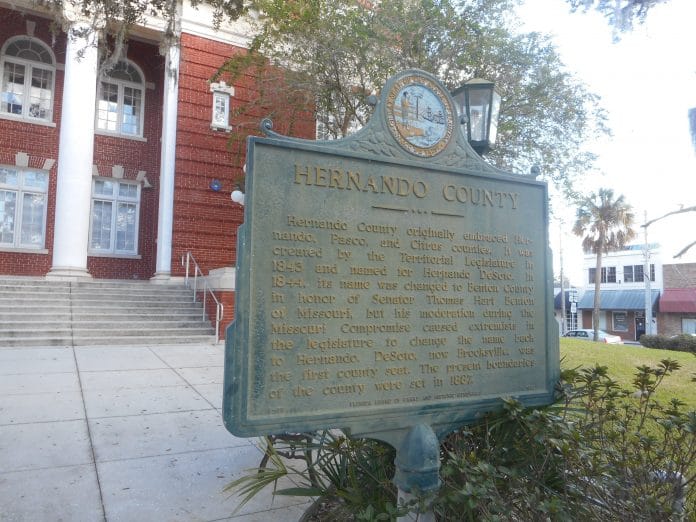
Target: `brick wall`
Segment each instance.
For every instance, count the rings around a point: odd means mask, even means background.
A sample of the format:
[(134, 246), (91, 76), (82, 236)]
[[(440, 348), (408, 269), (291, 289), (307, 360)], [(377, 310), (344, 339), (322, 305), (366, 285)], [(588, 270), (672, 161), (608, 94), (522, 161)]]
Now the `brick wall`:
[[(124, 180), (135, 180), (139, 171), (145, 171), (152, 188), (142, 188), (139, 222), (139, 259), (88, 257), (88, 270), (95, 278), (146, 279), (153, 275), (155, 268), (161, 128), (162, 124), (163, 75), (164, 59), (160, 56), (157, 46), (131, 40), (128, 49), (128, 57), (140, 67), (147, 83), (155, 88), (145, 88), (144, 113), (144, 140), (134, 140), (96, 134), (94, 142), (94, 161), (101, 176), (112, 177), (112, 166), (119, 165), (124, 167)], [(49, 173), (45, 244), (46, 253), (0, 252), (0, 264), (3, 274), (40, 276), (46, 274), (52, 265), (58, 152), (64, 71), (66, 38), (63, 33), (51, 33), (49, 20), (0, 8), (0, 48), (10, 37), (27, 34), (26, 20), (37, 22), (34, 35), (53, 50), (59, 68), (55, 74), (53, 117), (54, 126), (42, 125), (0, 118), (0, 165), (14, 165), (17, 152), (28, 153), (30, 167), (42, 168), (46, 159), (56, 160)]]
[[(219, 338), (224, 341), (227, 328), (234, 318), (235, 304), (235, 292), (231, 291), (216, 291), (213, 293), (223, 306), (223, 313), (219, 327)], [(209, 295), (205, 303), (206, 314), (213, 328), (215, 328), (216, 309), (216, 305), (213, 299), (212, 300)], [(197, 299), (202, 302), (203, 298), (202, 292), (198, 292)]]
[[(182, 275), (178, 259), (189, 249), (205, 272), (217, 268), (234, 266), (236, 261), (237, 227), (243, 222), (243, 208), (230, 200), (230, 194), (236, 182), (243, 177), (246, 140), (238, 134), (211, 130), (212, 102), (209, 81), (228, 57), (243, 50), (230, 45), (187, 34), (183, 34), (182, 40), (179, 97), (174, 215), (172, 275)], [(235, 87), (235, 94), (231, 101), (232, 108), (246, 103), (256, 95), (253, 78), (243, 77), (235, 82), (224, 79)], [(296, 136), (314, 137), (314, 123), (308, 111), (293, 131)], [(208, 188), (213, 179), (219, 180), (223, 187), (218, 193)], [(287, 126), (282, 126), (282, 116), (276, 130), (287, 133)], [(259, 112), (258, 123), (264, 117)], [(232, 119), (230, 124), (234, 126), (237, 122)]]
[[(181, 63), (179, 81), (179, 102), (177, 140), (174, 217), (172, 253), (172, 274), (181, 273), (178, 260), (182, 254), (190, 250), (204, 271), (226, 266), (233, 266), (236, 226), (242, 221), (243, 209), (232, 203), (229, 196), (233, 181), (241, 177), (244, 156), (240, 142), (234, 147), (228, 147), (229, 133), (211, 130), (212, 98), (208, 81), (227, 57), (238, 50), (232, 46), (185, 34), (182, 38)], [(217, 193), (208, 187), (214, 178), (222, 182), (222, 189)]]
[[(667, 264), (663, 266), (664, 285), (665, 289), (688, 288), (696, 288), (696, 263), (685, 263), (681, 264)], [(658, 313), (659, 334), (668, 335), (669, 336), (683, 333), (682, 326), (682, 319), (687, 318), (694, 318), (694, 314), (682, 313)]]
[[(0, 119), (0, 165), (14, 166), (17, 152), (23, 152), (29, 154), (29, 167), (43, 168), (45, 160), (57, 160), (58, 142), (62, 96), (63, 70), (56, 70), (53, 111), (53, 121), (56, 125), (52, 126), (29, 123), (7, 119)], [(49, 171), (45, 243), (44, 247), (49, 253), (0, 252), (0, 265), (3, 274), (39, 276), (47, 273), (52, 263), (52, 248), (53, 244), (57, 163)], [(65, 39), (64, 34), (52, 35), (48, 21), (39, 17), (0, 8), (0, 48), (12, 37), (27, 34), (27, 21), (36, 22), (34, 36), (39, 39), (53, 51), (58, 65), (65, 63)]]
[[(190, 249), (204, 271), (234, 265), (236, 256), (236, 230), (243, 220), (243, 207), (231, 202), (230, 195), (235, 183), (242, 179), (246, 144), (245, 136), (238, 133), (236, 140), (230, 140), (232, 134), (211, 130), (212, 102), (209, 81), (228, 56), (244, 50), (229, 45), (184, 33), (182, 40), (179, 95), (172, 257), (172, 275), (182, 275), (179, 258)], [(88, 270), (95, 278), (146, 279), (154, 275), (155, 268), (164, 70), (164, 61), (156, 46), (133, 40), (128, 45), (128, 57), (142, 69), (146, 82), (155, 86), (145, 90), (144, 141), (96, 134), (94, 144), (94, 161), (101, 176), (111, 177), (113, 165), (124, 167), (124, 180), (135, 179), (139, 171), (145, 171), (152, 188), (142, 188), (139, 222), (139, 260), (88, 256)], [(16, 275), (43, 275), (49, 271), (52, 263), (59, 128), (64, 75), (62, 70), (56, 70), (53, 126), (39, 125), (0, 118), (0, 164), (14, 165), (17, 151), (29, 154), (31, 166), (42, 167), (46, 159), (57, 160), (50, 170), (45, 245), (46, 253), (0, 252), (1, 272)], [(26, 34), (26, 19), (36, 21), (35, 35), (52, 48), (60, 66), (65, 60), (65, 34), (51, 34), (48, 20), (0, 8), (0, 46), (11, 36)], [(244, 104), (256, 96), (253, 78), (243, 77), (234, 83), (235, 93), (231, 107)], [(305, 111), (293, 126), (292, 133), (297, 136), (314, 137), (314, 122), (310, 111)], [(288, 133), (289, 129), (282, 108), (274, 111), (277, 132)], [(222, 182), (222, 190), (216, 193), (208, 187), (214, 178)], [(258, 112), (258, 123), (266, 115)]]
[(685, 263), (681, 264), (667, 264), (663, 265), (664, 288), (696, 288), (696, 263)]
[(677, 335), (682, 333), (682, 318), (689, 317), (689, 314), (669, 313), (657, 313), (657, 320), (659, 327), (659, 334), (668, 336)]

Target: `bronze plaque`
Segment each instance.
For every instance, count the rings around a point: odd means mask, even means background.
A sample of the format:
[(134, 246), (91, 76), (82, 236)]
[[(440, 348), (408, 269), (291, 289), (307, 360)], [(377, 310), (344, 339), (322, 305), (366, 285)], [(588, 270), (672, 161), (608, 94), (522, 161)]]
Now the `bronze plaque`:
[[(246, 435), (343, 427), (389, 440), (387, 433), (423, 422), (442, 432), (500, 405), (500, 397), (513, 396), (530, 405), (550, 403), (558, 373), (558, 336), (553, 315), (547, 220), (547, 192), (545, 183), (503, 173), (456, 167), (401, 157), (370, 154), (353, 142), (343, 148), (275, 137), (250, 139), (246, 188), (245, 224), (240, 231), (235, 322), (228, 331), (224, 405), (225, 420), (232, 433)], [(404, 93), (404, 83), (395, 82), (388, 92), (382, 136), (402, 132), (392, 124), (390, 95)], [(456, 154), (446, 128), (429, 144)]]

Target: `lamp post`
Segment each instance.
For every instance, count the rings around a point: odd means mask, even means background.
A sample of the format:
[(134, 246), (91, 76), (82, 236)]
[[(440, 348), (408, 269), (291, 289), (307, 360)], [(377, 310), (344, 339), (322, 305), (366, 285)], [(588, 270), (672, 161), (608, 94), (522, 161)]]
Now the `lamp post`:
[(647, 211), (645, 211), (644, 216), (645, 224), (643, 225), (644, 231), (644, 264), (643, 273), (645, 288), (645, 333), (648, 335), (652, 335), (652, 307), (650, 269), (650, 253), (648, 239), (648, 230)]
[(495, 142), (496, 137), (501, 97), (494, 89), (494, 83), (480, 78), (476, 78), (468, 81), (451, 93), (457, 105), (462, 122), (466, 127), (467, 139), (476, 152), (480, 155), (487, 153)]

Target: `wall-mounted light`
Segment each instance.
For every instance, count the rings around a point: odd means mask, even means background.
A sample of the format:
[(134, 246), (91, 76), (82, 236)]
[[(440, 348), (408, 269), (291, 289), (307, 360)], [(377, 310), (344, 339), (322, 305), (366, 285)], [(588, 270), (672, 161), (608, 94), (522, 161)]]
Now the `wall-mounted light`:
[[(243, 206), (244, 202), (245, 196), (240, 183), (237, 183), (234, 190), (232, 191), (231, 196), (232, 201), (239, 204)], [(242, 167), (242, 170), (245, 176), (246, 174), (246, 162)]]
[(244, 193), (241, 190), (237, 189), (231, 193), (231, 200), (234, 202), (239, 204), (243, 206), (245, 197)]

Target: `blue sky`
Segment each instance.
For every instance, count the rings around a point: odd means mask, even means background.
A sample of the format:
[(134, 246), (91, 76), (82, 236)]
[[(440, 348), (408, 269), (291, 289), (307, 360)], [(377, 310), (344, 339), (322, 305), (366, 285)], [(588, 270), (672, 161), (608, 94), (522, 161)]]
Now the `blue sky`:
[[(592, 150), (600, 156), (598, 173), (590, 173), (578, 186), (588, 193), (602, 187), (613, 188), (616, 193), (624, 195), (642, 223), (645, 211), (649, 220), (679, 208), (680, 204), (696, 206), (696, 154), (691, 145), (688, 127), (687, 110), (696, 106), (696, 31), (693, 24), (696, 19), (696, 0), (672, 0), (652, 10), (645, 23), (622, 37), (620, 42), (612, 43), (612, 30), (598, 13), (570, 14), (567, 4), (561, 0), (527, 0), (519, 12), (525, 29), (552, 34), (565, 65), (593, 92), (601, 96), (614, 136), (592, 143)], [(696, 238), (696, 212), (661, 220), (649, 227), (649, 241), (661, 243), (663, 262), (696, 262), (696, 246), (685, 259), (672, 260), (672, 256)], [(573, 208), (564, 217), (565, 225), (551, 224), (551, 246), (554, 251), (554, 272), (559, 273), (558, 249), (560, 230), (563, 230), (564, 271), (574, 284), (582, 284), (582, 252), (579, 239), (572, 235)]]

